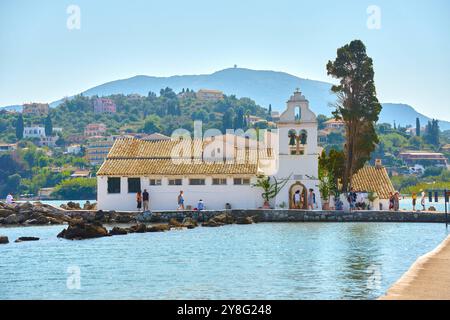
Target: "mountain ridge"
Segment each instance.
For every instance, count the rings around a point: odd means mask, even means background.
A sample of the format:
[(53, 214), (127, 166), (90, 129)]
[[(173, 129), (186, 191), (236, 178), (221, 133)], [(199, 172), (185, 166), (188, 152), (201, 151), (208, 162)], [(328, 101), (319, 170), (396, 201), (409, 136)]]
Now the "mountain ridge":
[[(138, 75), (128, 78), (110, 81), (93, 87), (82, 92), (85, 96), (105, 96), (113, 94), (136, 94), (147, 95), (149, 91), (158, 93), (161, 88), (169, 87), (178, 92), (185, 88), (196, 90), (204, 88), (221, 90), (228, 95), (233, 94), (239, 97), (247, 97), (252, 99), (258, 104), (266, 108), (271, 104), (274, 111), (284, 111), (286, 101), (295, 89), (299, 88), (310, 102), (311, 109), (317, 114), (331, 115), (332, 106), (335, 101), (335, 97), (330, 90), (332, 83), (298, 77), (285, 72), (268, 70), (255, 70), (244, 68), (227, 68), (210, 74), (188, 75), (177, 75), (166, 77), (162, 77), (143, 75)], [(416, 118), (420, 119), (422, 125), (426, 124), (431, 118), (416, 111), (412, 106), (401, 103), (388, 103), (382, 103), (383, 107), (379, 122), (385, 122), (404, 126), (409, 125), (415, 126)], [(450, 130), (450, 121), (439, 120), (442, 130)], [(64, 100), (59, 100), (49, 104), (53, 107), (58, 105)]]

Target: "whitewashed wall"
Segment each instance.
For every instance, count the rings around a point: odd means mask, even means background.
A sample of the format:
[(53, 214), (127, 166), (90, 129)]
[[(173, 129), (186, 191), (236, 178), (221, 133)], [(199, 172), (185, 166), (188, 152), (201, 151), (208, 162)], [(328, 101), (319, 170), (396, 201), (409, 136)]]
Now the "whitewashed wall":
[[(189, 185), (189, 178), (183, 177), (183, 185), (179, 186), (168, 186), (168, 178), (162, 177), (162, 186), (149, 186), (149, 178), (141, 178), (141, 184), (142, 190), (147, 189), (150, 195), (150, 210), (175, 210), (177, 207), (177, 198), (180, 190), (184, 190), (185, 206), (191, 205), (193, 209), (196, 207), (199, 199), (203, 199), (206, 209), (224, 209), (226, 203), (230, 203), (232, 208), (237, 209), (253, 209), (263, 206), (262, 192), (260, 188), (253, 187), (250, 185), (233, 185), (233, 177), (227, 177), (227, 185), (212, 185), (212, 177), (206, 177), (206, 185), (200, 186)], [(121, 194), (107, 194), (107, 177), (101, 176), (97, 179), (98, 183), (98, 209), (103, 210), (132, 211), (136, 210), (136, 193), (128, 193), (127, 178), (121, 177)], [(256, 178), (252, 178), (251, 183), (255, 182)], [(191, 177), (194, 178), (202, 178), (200, 177)]]

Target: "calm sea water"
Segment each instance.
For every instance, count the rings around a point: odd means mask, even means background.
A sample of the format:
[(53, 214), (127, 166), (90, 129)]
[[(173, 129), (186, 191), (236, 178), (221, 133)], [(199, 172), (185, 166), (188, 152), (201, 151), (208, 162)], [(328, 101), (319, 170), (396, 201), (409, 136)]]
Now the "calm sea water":
[[(216, 228), (200, 228), (159, 233), (134, 234), (81, 241), (69, 241), (55, 237), (63, 226), (1, 228), (0, 234), (8, 236), (12, 242), (19, 236), (40, 236), (40, 241), (0, 245), (0, 299), (374, 299), (384, 293), (410, 266), (419, 256), (435, 248), (448, 234), (443, 224), (357, 223), (263, 223), (251, 225), (233, 225)], [(78, 270), (80, 287), (76, 286)]]

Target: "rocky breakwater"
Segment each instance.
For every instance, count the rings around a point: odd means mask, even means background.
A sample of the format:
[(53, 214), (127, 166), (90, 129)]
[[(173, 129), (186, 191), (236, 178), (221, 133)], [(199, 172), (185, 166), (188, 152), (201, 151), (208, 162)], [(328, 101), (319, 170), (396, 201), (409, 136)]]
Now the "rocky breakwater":
[(186, 218), (182, 222), (172, 219), (169, 223), (163, 224), (157, 224), (147, 225), (143, 223), (139, 223), (128, 227), (124, 227), (114, 226), (109, 232), (100, 222), (87, 222), (81, 219), (77, 220), (73, 220), (70, 222), (68, 227), (60, 232), (57, 237), (72, 240), (79, 240), (96, 238), (112, 236), (125, 235), (133, 233), (141, 233), (162, 232), (179, 229), (192, 229), (198, 226), (198, 222), (190, 218)]
[(255, 217), (245, 216), (238, 216), (236, 217), (228, 213), (222, 213), (220, 214), (215, 216), (211, 218), (207, 221), (202, 223), (203, 228), (204, 227), (218, 227), (223, 226), (229, 224), (252, 224), (256, 222), (257, 222), (256, 215)]
[(10, 204), (0, 202), (0, 225), (39, 225), (62, 224), (71, 220), (64, 214), (63, 210), (38, 202), (30, 203), (30, 202)]

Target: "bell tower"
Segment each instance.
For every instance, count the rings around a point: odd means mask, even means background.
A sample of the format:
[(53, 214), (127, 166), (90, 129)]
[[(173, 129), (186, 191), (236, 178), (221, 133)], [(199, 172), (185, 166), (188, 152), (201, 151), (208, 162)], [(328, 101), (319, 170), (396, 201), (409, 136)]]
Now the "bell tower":
[(279, 138), (279, 145), (280, 155), (299, 156), (318, 153), (317, 136), (317, 121), (316, 116), (309, 108), (309, 101), (302, 94), (298, 88), (296, 90), (287, 102), (287, 109), (281, 114), (279, 122), (277, 123)]

